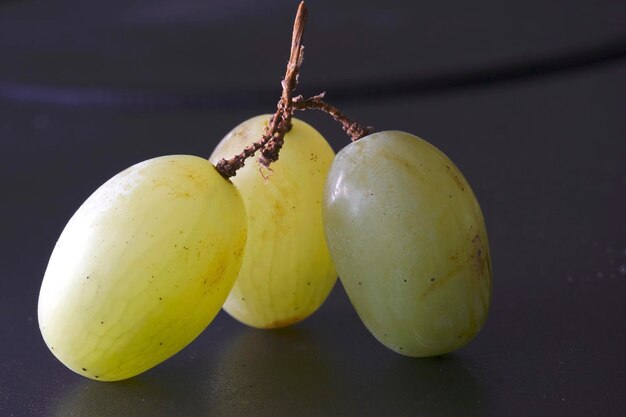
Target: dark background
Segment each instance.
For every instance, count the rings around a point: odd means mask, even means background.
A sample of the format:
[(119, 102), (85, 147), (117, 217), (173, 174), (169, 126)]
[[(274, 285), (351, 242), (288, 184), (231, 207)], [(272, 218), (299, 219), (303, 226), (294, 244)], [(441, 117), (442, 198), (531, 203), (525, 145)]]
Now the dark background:
[[(296, 1), (161, 0), (3, 1), (0, 9), (0, 416), (625, 416), (626, 407), (626, 3), (616, 0), (439, 1), (435, 2), (310, 0), (300, 92), (306, 95), (328, 90), (328, 99), (357, 120), (381, 130), (398, 128), (424, 137), (448, 154), (469, 179), (483, 208), (490, 237), (494, 273), (492, 310), (484, 329), (468, 347), (440, 358), (414, 359), (398, 356), (375, 341), (361, 324), (339, 283), (319, 312), (300, 324), (278, 331), (253, 331), (221, 313), (203, 335), (175, 357), (136, 378), (117, 383), (99, 383), (71, 373), (49, 353), (39, 333), (36, 315), (38, 289), (53, 245), (70, 216), (93, 190), (123, 168), (151, 157), (178, 152), (207, 156), (227, 131), (253, 115), (273, 112), (287, 56)], [(309, 112), (300, 116), (316, 126), (338, 150), (348, 142), (338, 127), (325, 116)]]

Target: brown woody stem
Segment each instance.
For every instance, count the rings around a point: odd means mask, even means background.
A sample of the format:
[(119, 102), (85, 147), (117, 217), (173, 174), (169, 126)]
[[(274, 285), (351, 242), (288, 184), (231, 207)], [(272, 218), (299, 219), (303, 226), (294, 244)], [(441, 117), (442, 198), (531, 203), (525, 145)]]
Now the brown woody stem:
[(222, 159), (215, 165), (219, 173), (226, 178), (236, 175), (236, 171), (244, 166), (246, 159), (254, 154), (258, 149), (262, 150), (258, 161), (267, 168), (270, 163), (278, 160), (278, 155), (284, 141), (284, 136), (291, 127), (291, 120), (294, 112), (292, 94), (297, 85), (299, 69), (303, 59), (303, 48), (302, 41), (307, 15), (307, 9), (303, 1), (301, 2), (296, 15), (293, 31), (290, 57), (288, 63), (285, 76), (282, 82), (282, 96), (278, 103), (276, 111), (269, 123), (261, 140), (245, 148), (241, 154), (235, 156), (228, 160)]
[(324, 101), (325, 91), (315, 96), (305, 99), (301, 96), (294, 97), (292, 106), (296, 110), (302, 111), (310, 109), (315, 109), (320, 110), (332, 116), (335, 120), (341, 124), (343, 129), (350, 137), (353, 142), (371, 133), (373, 129), (370, 127), (364, 127), (346, 116), (335, 107)]

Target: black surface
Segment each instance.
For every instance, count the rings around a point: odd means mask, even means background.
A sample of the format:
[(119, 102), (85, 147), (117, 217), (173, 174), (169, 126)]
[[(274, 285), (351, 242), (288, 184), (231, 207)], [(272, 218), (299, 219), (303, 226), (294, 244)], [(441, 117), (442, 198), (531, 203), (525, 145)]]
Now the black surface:
[[(566, 65), (554, 71), (429, 91), (419, 90), (382, 99), (363, 93), (360, 100), (337, 102), (345, 112), (378, 129), (401, 129), (422, 136), (446, 152), (465, 174), (482, 204), (490, 237), (494, 275), (493, 305), (485, 328), (467, 348), (437, 359), (409, 359), (391, 352), (374, 340), (360, 323), (339, 283), (321, 309), (308, 320), (282, 331), (261, 331), (247, 328), (221, 313), (205, 333), (178, 355), (142, 375), (121, 383), (99, 383), (71, 373), (47, 351), (36, 324), (37, 293), (49, 255), (64, 224), (91, 191), (117, 172), (138, 161), (169, 153), (209, 154), (219, 139), (236, 124), (254, 115), (274, 110), (274, 97), (239, 101), (243, 89), (271, 92), (282, 73), (293, 11), (271, 7), (279, 2), (257, 2), (252, 10), (226, 2), (188, 2), (176, 9), (173, 2), (85, 3), (78, 8), (52, 3), (16, 1), (0, 4), (1, 85), (55, 89), (48, 100), (0, 94), (0, 236), (0, 415), (5, 416), (314, 416), (372, 415), (451, 416), (626, 416), (626, 168), (626, 60), (617, 56), (584, 65)], [(529, 66), (526, 51), (535, 51), (547, 61), (580, 48), (596, 51), (619, 38), (625, 19), (621, 2), (529, 2), (506, 6), (494, 3), (469, 8), (458, 3), (403, 6), (365, 4), (357, 21), (378, 22), (422, 21), (409, 38), (400, 23), (379, 38), (380, 44), (365, 42), (353, 19), (343, 27), (348, 7), (312, 0), (303, 85), (322, 87), (355, 76), (345, 89), (373, 78), (393, 80), (440, 76), (442, 66), (458, 72), (498, 62)], [(111, 93), (117, 88), (212, 96), (213, 90), (234, 97), (225, 109), (210, 105), (143, 106), (104, 100), (60, 101), (58, 92), (79, 87)], [(132, 49), (167, 38), (192, 22), (198, 34), (172, 41), (185, 53), (213, 48), (228, 51), (213, 68), (173, 62), (174, 46), (133, 58)], [(415, 56), (429, 57), (422, 62), (385, 46), (395, 38), (414, 39), (430, 23), (431, 41), (415, 42)], [(320, 129), (337, 150), (347, 142), (337, 127), (320, 114), (301, 115)], [(270, 59), (245, 70), (232, 45), (258, 57), (267, 41), (281, 43)], [(224, 35), (206, 39), (206, 33), (224, 34), (243, 21), (247, 25), (264, 18), (274, 23), (264, 26), (259, 23), (236, 39)], [(336, 34), (346, 34), (349, 49), (328, 47)], [(108, 36), (118, 25), (128, 44)], [(150, 75), (132, 66), (164, 66)], [(460, 30), (474, 18), (482, 21), (475, 30)], [(142, 18), (126, 21), (119, 17), (130, 10)], [(481, 37), (503, 47), (497, 50), (475, 40)], [(224, 78), (229, 61), (237, 63), (235, 72)], [(363, 56), (389, 54), (362, 65)], [(37, 21), (48, 31), (30, 30)], [(329, 25), (335, 31), (325, 32), (315, 25)], [(105, 63), (108, 53), (120, 60)], [(83, 55), (74, 47), (84, 41)]]

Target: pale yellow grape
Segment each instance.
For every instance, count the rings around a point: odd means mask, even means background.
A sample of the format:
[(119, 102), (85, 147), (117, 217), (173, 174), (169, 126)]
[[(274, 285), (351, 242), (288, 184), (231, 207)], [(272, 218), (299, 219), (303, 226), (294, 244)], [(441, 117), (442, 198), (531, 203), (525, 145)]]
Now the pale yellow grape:
[(482, 214), (475, 196), (466, 180), (456, 167), (443, 153), (422, 139), (403, 132), (390, 131), (369, 135), (349, 145), (339, 152), (330, 171), (325, 191), (324, 212), (325, 228), (330, 249), (341, 280), (351, 301), (365, 325), (378, 340), (394, 351), (411, 356), (427, 356), (443, 354), (462, 347), (476, 335), (487, 317), (491, 294), (491, 271), (487, 235)]
[(89, 378), (110, 381), (132, 377), (158, 364), (186, 346), (209, 324), (221, 307), (238, 273), (246, 240), (246, 225), (244, 205), (237, 189), (220, 175), (207, 160), (192, 156), (179, 155), (159, 157), (137, 164), (113, 177), (90, 196), (69, 221), (55, 246), (44, 277), (40, 293), (38, 313), (40, 329), (47, 345), (58, 359), (72, 370)]
[[(271, 164), (271, 171), (261, 168), (255, 157), (249, 159), (244, 167), (231, 179), (240, 191), (245, 203), (248, 220), (248, 240), (241, 269), (232, 291), (223, 308), (238, 321), (259, 328), (272, 328), (285, 326), (302, 320), (317, 310), (326, 298), (336, 281), (336, 273), (326, 245), (322, 222), (321, 204), (326, 176), (335, 153), (324, 138), (314, 129), (302, 121), (294, 119), (292, 128), (286, 135), (278, 161)], [(215, 163), (223, 157), (228, 158), (240, 152), (243, 148), (260, 139), (271, 116), (265, 115), (247, 120), (228, 133), (213, 153), (210, 160)]]

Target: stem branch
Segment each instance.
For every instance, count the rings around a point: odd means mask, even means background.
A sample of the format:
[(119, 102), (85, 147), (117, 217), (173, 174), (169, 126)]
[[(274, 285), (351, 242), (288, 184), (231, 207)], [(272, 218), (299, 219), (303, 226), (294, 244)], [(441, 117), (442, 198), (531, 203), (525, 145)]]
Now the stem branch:
[(353, 142), (371, 133), (373, 129), (370, 127), (364, 127), (349, 118), (335, 107), (324, 101), (325, 91), (315, 96), (305, 99), (301, 96), (293, 97), (293, 109), (301, 111), (312, 109), (320, 110), (332, 116), (335, 120), (341, 124), (343, 129), (350, 137)]
[(270, 121), (261, 140), (245, 148), (243, 152), (227, 160), (222, 158), (216, 165), (218, 172), (227, 179), (235, 175), (237, 170), (244, 166), (246, 159), (254, 154), (257, 150), (261, 149), (260, 163), (267, 167), (278, 159), (279, 152), (284, 142), (284, 136), (291, 127), (291, 120), (294, 112), (292, 94), (297, 85), (299, 69), (303, 59), (303, 48), (302, 41), (307, 15), (307, 9), (303, 1), (299, 5), (294, 24), (290, 56), (284, 78), (282, 82), (282, 94), (277, 106), (277, 110)]

